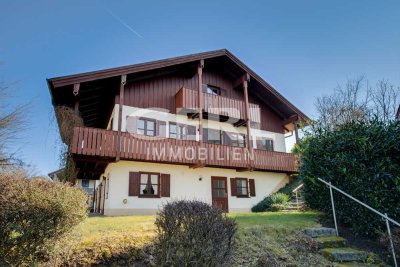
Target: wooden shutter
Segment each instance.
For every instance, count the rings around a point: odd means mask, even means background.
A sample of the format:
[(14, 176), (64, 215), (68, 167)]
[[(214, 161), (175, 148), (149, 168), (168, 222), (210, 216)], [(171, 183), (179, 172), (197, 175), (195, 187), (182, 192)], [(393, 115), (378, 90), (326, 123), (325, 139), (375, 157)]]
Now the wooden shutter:
[(128, 196), (139, 196), (140, 188), (140, 173), (138, 172), (130, 172), (129, 175), (129, 191)]
[(164, 121), (157, 120), (156, 123), (156, 135), (160, 137), (166, 137), (166, 122)]
[(256, 196), (255, 187), (255, 181), (256, 180), (252, 179), (247, 180), (249, 181), (249, 186), (250, 196), (252, 197)]
[(132, 116), (128, 116), (126, 120), (126, 131), (129, 133), (137, 133), (137, 117)]
[(236, 179), (234, 178), (230, 178), (231, 190), (231, 196), (237, 196), (237, 192)]
[(187, 125), (188, 140), (196, 140), (196, 126)]
[(170, 197), (170, 174), (161, 174), (161, 197)]

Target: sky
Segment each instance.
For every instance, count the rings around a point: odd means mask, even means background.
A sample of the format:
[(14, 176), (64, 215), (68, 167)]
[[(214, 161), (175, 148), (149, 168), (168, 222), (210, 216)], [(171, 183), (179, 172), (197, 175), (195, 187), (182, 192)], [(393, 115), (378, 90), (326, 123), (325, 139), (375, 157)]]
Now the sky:
[(0, 0), (0, 82), (11, 89), (12, 97), (8, 102), (9, 106), (30, 102), (31, 106), (25, 115), (29, 118), (27, 128), (21, 135), (20, 141), (12, 147), (23, 160), (36, 168), (38, 174), (45, 174), (59, 168), (59, 141), (50, 96), (46, 82), (46, 78), (126, 65), (211, 50), (226, 48), (267, 81), (295, 105), (311, 117), (315, 116), (314, 104), (317, 97), (331, 93), (338, 84), (343, 84), (349, 79), (363, 75), (373, 84), (383, 77), (400, 86), (400, 1), (357, 0), (317, 1), (217, 1), (90, 1), (42, 1)]

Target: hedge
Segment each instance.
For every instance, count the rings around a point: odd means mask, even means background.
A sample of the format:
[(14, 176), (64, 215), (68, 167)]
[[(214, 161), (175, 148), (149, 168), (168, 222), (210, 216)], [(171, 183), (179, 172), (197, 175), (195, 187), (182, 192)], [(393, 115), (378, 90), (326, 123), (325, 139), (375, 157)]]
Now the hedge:
[(0, 173), (0, 266), (19, 265), (32, 265), (38, 261), (39, 252), (52, 247), (52, 244), (60, 238), (74, 226), (83, 220), (87, 215), (86, 195), (79, 189), (66, 184), (42, 180), (29, 180), (17, 173)]
[[(400, 221), (400, 123), (394, 121), (386, 123), (375, 120), (366, 122), (352, 122), (332, 130), (327, 130), (316, 127), (313, 132), (307, 134), (298, 148), (301, 157), (300, 174), (304, 179), (304, 192), (305, 200), (311, 208), (326, 212), (327, 215), (331, 215), (331, 207), (329, 189), (316, 179), (319, 177), (327, 181), (374, 208)], [(385, 225), (381, 218), (360, 205), (337, 192), (334, 192), (335, 206), (338, 218), (341, 222), (349, 225), (359, 234), (367, 236), (375, 236), (385, 229)]]

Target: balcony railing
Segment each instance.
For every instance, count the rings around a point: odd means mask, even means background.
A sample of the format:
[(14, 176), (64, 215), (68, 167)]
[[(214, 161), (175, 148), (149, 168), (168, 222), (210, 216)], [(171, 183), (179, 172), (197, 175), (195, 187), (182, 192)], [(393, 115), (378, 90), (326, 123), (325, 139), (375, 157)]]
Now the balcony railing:
[(209, 166), (231, 168), (253, 168), (257, 170), (279, 171), (286, 172), (296, 172), (297, 168), (295, 156), (289, 153), (267, 151), (255, 149), (253, 155), (245, 148), (235, 147), (223, 145), (204, 143), (203, 147), (199, 147), (199, 142), (190, 140), (179, 140), (168, 138), (150, 137), (141, 135), (126, 133), (122, 133), (118, 138), (118, 132), (94, 128), (82, 127), (75, 127), (73, 142), (71, 148), (72, 154), (114, 158), (120, 153), (120, 159), (125, 160), (131, 160), (178, 164), (191, 165), (202, 164), (200, 165)]
[[(245, 105), (244, 101), (239, 100), (205, 93), (203, 93), (204, 105), (204, 112), (215, 115), (224, 116), (235, 119), (240, 120), (245, 120)], [(185, 88), (181, 88), (175, 96), (176, 106), (178, 112), (190, 113), (191, 112), (197, 112), (198, 106), (198, 93), (197, 91)], [(260, 123), (260, 109), (258, 105), (249, 102), (249, 120), (256, 123)]]

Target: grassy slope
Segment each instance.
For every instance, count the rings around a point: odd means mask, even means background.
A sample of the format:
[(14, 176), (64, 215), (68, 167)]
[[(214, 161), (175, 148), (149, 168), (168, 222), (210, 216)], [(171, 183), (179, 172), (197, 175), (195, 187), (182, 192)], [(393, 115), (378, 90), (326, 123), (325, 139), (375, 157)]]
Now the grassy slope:
[[(108, 260), (115, 261), (115, 258), (126, 258), (126, 254), (133, 254), (131, 261), (141, 257), (141, 249), (150, 244), (152, 239), (155, 235), (154, 216), (122, 216), (120, 217), (94, 217), (86, 219), (83, 223), (78, 226), (73, 237), (74, 242), (67, 254), (70, 262), (77, 262), (85, 264), (90, 264), (100, 262), (107, 263)], [(283, 258), (290, 257), (286, 248), (281, 246), (283, 241), (286, 237), (292, 235), (297, 231), (307, 227), (317, 226), (316, 218), (319, 213), (313, 212), (293, 212), (289, 213), (281, 212), (245, 213), (229, 214), (228, 216), (235, 218), (238, 223), (238, 236), (237, 259), (235, 264), (238, 266), (254, 266), (259, 258), (262, 257), (265, 251), (272, 251), (273, 254)]]

